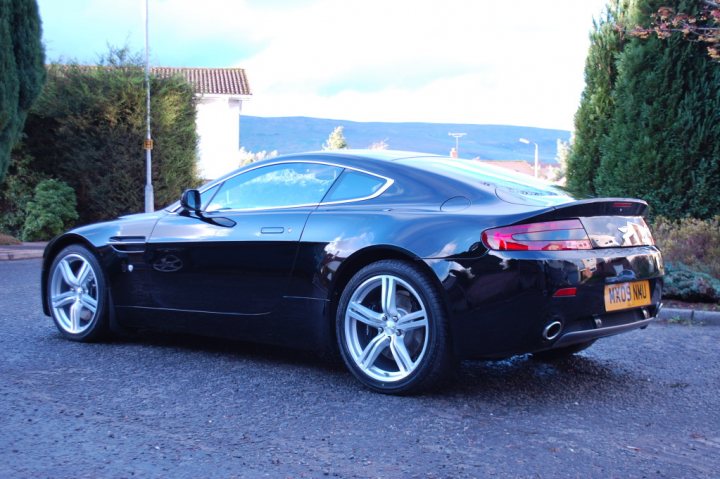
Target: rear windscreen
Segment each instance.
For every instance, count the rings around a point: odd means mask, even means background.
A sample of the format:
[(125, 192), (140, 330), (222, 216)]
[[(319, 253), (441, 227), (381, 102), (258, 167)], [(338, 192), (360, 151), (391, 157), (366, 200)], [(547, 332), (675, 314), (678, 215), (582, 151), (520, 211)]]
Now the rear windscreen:
[(462, 181), (485, 189), (494, 188), (497, 197), (508, 203), (546, 206), (565, 203), (574, 199), (559, 188), (527, 175), (491, 165), (484, 164), (480, 161), (430, 157), (428, 158), (411, 158), (398, 160), (397, 162)]

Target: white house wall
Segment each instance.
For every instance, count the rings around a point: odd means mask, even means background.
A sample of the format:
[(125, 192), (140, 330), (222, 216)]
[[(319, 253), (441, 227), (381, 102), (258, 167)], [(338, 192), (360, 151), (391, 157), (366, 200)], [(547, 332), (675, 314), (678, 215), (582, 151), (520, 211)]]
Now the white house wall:
[(236, 98), (224, 95), (210, 96), (205, 95), (197, 98), (197, 111), (196, 124), (199, 137), (199, 157), (198, 168), (200, 176), (207, 180), (216, 178), (238, 167), (239, 161), (239, 126), (241, 106), (241, 101)]

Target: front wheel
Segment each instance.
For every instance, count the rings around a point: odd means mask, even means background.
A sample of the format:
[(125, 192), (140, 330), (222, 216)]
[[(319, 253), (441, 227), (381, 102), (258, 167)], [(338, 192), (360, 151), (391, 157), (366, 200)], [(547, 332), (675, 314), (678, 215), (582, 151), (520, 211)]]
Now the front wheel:
[(52, 317), (57, 327), (63, 336), (74, 341), (88, 342), (98, 340), (105, 336), (108, 330), (106, 283), (99, 263), (92, 252), (80, 245), (71, 245), (62, 250), (53, 261), (49, 272), (47, 297)]
[(452, 361), (446, 316), (437, 288), (423, 271), (412, 263), (395, 260), (384, 260), (368, 265), (353, 276), (341, 296), (336, 321), (336, 330), (340, 352), (347, 367), (365, 385), (378, 392), (393, 394), (413, 394), (432, 388), (446, 378)]

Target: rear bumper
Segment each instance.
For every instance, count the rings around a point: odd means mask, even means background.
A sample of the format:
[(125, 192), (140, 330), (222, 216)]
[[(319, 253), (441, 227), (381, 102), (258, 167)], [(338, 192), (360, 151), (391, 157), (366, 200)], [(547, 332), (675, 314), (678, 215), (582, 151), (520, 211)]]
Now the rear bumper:
[[(445, 290), (450, 316), (450, 325), (456, 353), (461, 358), (495, 358), (553, 349), (617, 334), (647, 326), (657, 314), (660, 308), (664, 270), (660, 252), (653, 246), (575, 251), (533, 252), (491, 252), (480, 258), (470, 260), (460, 259), (429, 263), (439, 277)], [(606, 312), (604, 294), (606, 284), (647, 280), (650, 287), (651, 301), (649, 305), (612, 312)], [(560, 331), (549, 339), (542, 333), (553, 322), (560, 322)], [(576, 295), (568, 297), (554, 297), (555, 291), (569, 287), (576, 288)]]
[(601, 327), (594, 329), (568, 332), (560, 335), (558, 339), (553, 343), (551, 349), (560, 348), (618, 334), (632, 330), (644, 328), (657, 318), (655, 316), (649, 318), (618, 325)]
[(568, 333), (560, 337), (553, 345), (552, 349), (564, 347), (597, 339), (618, 334), (636, 329), (644, 328), (656, 318), (650, 318), (648, 319), (623, 325), (600, 328), (593, 330), (580, 331)]

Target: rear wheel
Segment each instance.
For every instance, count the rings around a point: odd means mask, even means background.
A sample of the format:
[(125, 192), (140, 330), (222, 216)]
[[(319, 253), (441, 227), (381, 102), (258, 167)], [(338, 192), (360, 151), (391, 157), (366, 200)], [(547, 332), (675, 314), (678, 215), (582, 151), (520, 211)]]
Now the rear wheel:
[(541, 361), (552, 361), (564, 359), (569, 357), (588, 348), (594, 344), (595, 340), (585, 342), (576, 344), (570, 346), (533, 353), (534, 358)]
[(52, 317), (57, 327), (63, 336), (71, 340), (87, 342), (98, 340), (105, 336), (108, 330), (107, 305), (107, 294), (105, 280), (100, 266), (95, 256), (85, 247), (78, 245), (71, 245), (62, 250), (53, 261), (49, 272), (47, 296)]
[(411, 263), (397, 260), (384, 260), (369, 265), (362, 269), (350, 280), (341, 297), (336, 320), (336, 329), (340, 352), (345, 363), (350, 370), (360, 381), (373, 390), (393, 394), (412, 394), (431, 388), (446, 378), (452, 361), (450, 350), (446, 316), (436, 287), (422, 270)]

